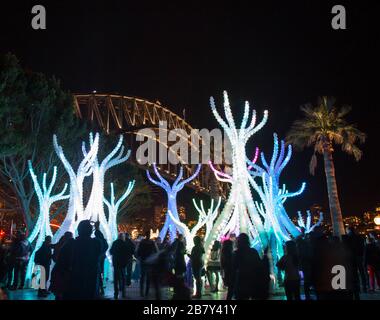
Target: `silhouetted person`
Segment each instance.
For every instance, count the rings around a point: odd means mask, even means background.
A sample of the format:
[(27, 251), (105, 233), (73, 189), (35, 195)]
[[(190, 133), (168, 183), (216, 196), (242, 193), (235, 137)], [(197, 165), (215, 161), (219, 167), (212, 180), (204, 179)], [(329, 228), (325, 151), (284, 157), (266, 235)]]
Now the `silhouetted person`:
[(127, 232), (125, 235), (125, 241), (128, 251), (127, 249), (126, 261), (127, 259), (126, 272), (126, 285), (128, 288), (131, 284), (132, 272), (133, 261), (133, 257), (135, 250), (135, 246), (134, 242), (130, 239), (130, 236)]
[(271, 280), (270, 277), (270, 265), (268, 255), (267, 257), (268, 247), (264, 252), (263, 257), (260, 262), (259, 268), (255, 271), (256, 277), (255, 281), (256, 285), (253, 288), (253, 299), (260, 300), (265, 300), (269, 298), (269, 289)]
[(111, 247), (110, 252), (112, 256), (112, 260), (114, 271), (114, 298), (118, 300), (119, 291), (123, 292), (122, 293), (122, 297), (125, 298), (126, 296), (126, 287), (127, 283), (126, 276), (126, 270), (128, 263), (131, 263), (132, 256), (134, 251), (134, 244), (132, 248), (129, 243), (126, 243), (126, 237), (124, 233), (120, 233), (118, 239), (114, 241)]
[(13, 284), (11, 289), (23, 289), (25, 284), (26, 271), (32, 249), (32, 248), (29, 242), (26, 238), (24, 233), (18, 232), (15, 240), (11, 247), (11, 251), (12, 261), (14, 261), (14, 277)]
[(369, 275), (369, 280), (370, 290), (372, 293), (375, 289), (375, 279), (376, 277), (376, 282), (378, 287), (380, 288), (380, 250), (378, 246), (376, 245), (375, 240), (371, 237), (369, 237), (365, 248), (365, 253), (364, 257), (365, 266), (367, 267)]
[(244, 300), (252, 298), (255, 296), (255, 289), (258, 285), (258, 279), (263, 275), (259, 274), (262, 269), (262, 263), (260, 259), (259, 255), (256, 249), (250, 247), (250, 244), (248, 234), (242, 233), (238, 236), (237, 243), (237, 249), (234, 253), (233, 258), (233, 266), (232, 268), (234, 276), (234, 288), (235, 296), (237, 300)]
[(59, 239), (58, 243), (54, 244), (53, 247), (53, 253), (52, 258), (55, 263), (58, 261), (58, 258), (61, 250), (68, 240), (73, 239), (73, 235), (72, 232), (68, 231), (66, 232), (65, 232), (63, 236)]
[(298, 251), (300, 271), (301, 269), (303, 273), (303, 282), (305, 297), (306, 300), (310, 300), (311, 298), (310, 292), (312, 284), (312, 258), (313, 250), (311, 245), (310, 236), (306, 234), (304, 239), (298, 238), (296, 242)]
[(103, 234), (100, 230), (100, 223), (98, 220), (95, 224), (95, 232), (94, 234), (96, 239), (98, 239), (101, 244), (101, 254), (99, 260), (100, 269), (99, 280), (99, 294), (100, 296), (104, 296), (104, 266), (106, 257), (106, 253), (109, 247), (107, 242)]
[(156, 252), (157, 252), (157, 248), (153, 240), (150, 239), (150, 230), (146, 234), (145, 238), (141, 240), (138, 246), (136, 254), (138, 259), (140, 260), (140, 265), (141, 269), (140, 274), (140, 293), (141, 297), (147, 297), (149, 293), (150, 283), (149, 269), (149, 265), (145, 264), (145, 260), (151, 255)]
[(222, 245), (221, 254), (221, 263), (222, 275), (224, 283), (224, 285), (228, 288), (226, 300), (231, 300), (233, 296), (234, 275), (232, 270), (233, 266), (233, 242), (230, 240), (225, 240)]
[(175, 240), (172, 244), (172, 250), (173, 254), (175, 275), (181, 277), (183, 277), (185, 272), (186, 272), (186, 264), (185, 259), (186, 247), (184, 241), (183, 235), (182, 234), (178, 234), (177, 238)]
[[(364, 292), (367, 292), (368, 282), (368, 275), (365, 269), (364, 258), (365, 242), (364, 238), (357, 234), (353, 227), (346, 227), (347, 239), (347, 244), (353, 256), (352, 264), (353, 262), (353, 267), (359, 275), (363, 293)], [(355, 278), (357, 275), (355, 273)]]
[(155, 296), (156, 300), (161, 300), (161, 286), (163, 279), (167, 279), (171, 273), (170, 264), (170, 257), (171, 251), (170, 253), (171, 247), (166, 248), (151, 255), (145, 260), (145, 264), (149, 266), (149, 273), (150, 279), (155, 291)]
[[(207, 263), (207, 276), (210, 286), (211, 292), (218, 292), (219, 284), (219, 274), (221, 270), (221, 264), (220, 260), (221, 252), (221, 245), (219, 241), (214, 241), (213, 247), (212, 247), (209, 259)], [(215, 275), (215, 284), (213, 288), (213, 285), (213, 275)]]
[(284, 284), (285, 292), (287, 300), (300, 300), (300, 286), (299, 263), (299, 259), (298, 259), (296, 243), (293, 241), (287, 241), (285, 245), (285, 254), (277, 263), (277, 267), (285, 272)]
[(52, 258), (55, 263), (51, 273), (50, 291), (54, 293), (56, 300), (62, 300), (64, 294), (67, 290), (68, 285), (69, 281), (69, 270), (64, 268), (66, 267), (62, 264), (62, 260), (59, 259), (61, 252), (65, 245), (71, 241), (74, 241), (72, 232), (66, 232), (61, 238), (58, 243), (54, 245), (54, 249)]
[(158, 250), (162, 250), (167, 248), (168, 247), (167, 242), (163, 242), (161, 238), (159, 237), (157, 237), (155, 241), (156, 245)]
[(74, 240), (68, 242), (62, 249), (57, 262), (62, 265), (65, 270), (69, 272), (68, 286), (67, 290), (64, 294), (64, 299), (75, 300), (84, 300), (97, 299), (99, 291), (100, 267), (100, 258), (103, 253), (102, 249), (102, 245), (99, 239), (91, 238), (93, 227), (89, 220), (82, 220), (78, 226), (78, 237)]
[(201, 238), (199, 236), (195, 236), (193, 240), (194, 242), (194, 246), (192, 249), (190, 257), (192, 273), (194, 278), (196, 282), (196, 293), (193, 297), (198, 299), (201, 298), (202, 294), (202, 271), (204, 266), (203, 257), (203, 256), (205, 252), (203, 247)]
[(36, 251), (34, 260), (35, 264), (44, 267), (44, 272), (40, 275), (44, 274), (45, 276), (45, 280), (44, 287), (38, 289), (38, 297), (45, 297), (49, 294), (46, 288), (47, 288), (47, 283), (49, 279), (50, 273), (50, 268), (52, 257), (52, 243), (51, 245), (52, 240), (51, 236), (46, 236), (44, 241), (40, 248)]

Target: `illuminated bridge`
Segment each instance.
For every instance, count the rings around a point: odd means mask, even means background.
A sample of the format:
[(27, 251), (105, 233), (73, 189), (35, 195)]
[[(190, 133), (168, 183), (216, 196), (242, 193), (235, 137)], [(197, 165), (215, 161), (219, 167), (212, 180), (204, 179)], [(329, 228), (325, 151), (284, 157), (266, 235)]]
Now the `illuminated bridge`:
[[(75, 110), (78, 117), (109, 134), (124, 134), (125, 140), (134, 153), (141, 142), (136, 141), (136, 136), (140, 135), (139, 130), (145, 128), (149, 128), (158, 133), (159, 123), (165, 120), (168, 130), (179, 129), (183, 129), (189, 136), (193, 129), (185, 120), (160, 104), (145, 100), (141, 98), (110, 94), (94, 94), (74, 94)], [(225, 200), (228, 189), (228, 184), (217, 181), (208, 165), (202, 165), (201, 171), (197, 178), (192, 181), (189, 186), (198, 191), (208, 194), (213, 197), (222, 196)], [(174, 180), (179, 172), (179, 165), (167, 164), (157, 164), (161, 174), (167, 178)], [(190, 176), (195, 170), (195, 165), (184, 164), (184, 178)], [(136, 159), (132, 159), (134, 164), (144, 169), (152, 169), (148, 166), (142, 166), (137, 163)], [(211, 147), (210, 156), (213, 160), (213, 152)], [(202, 137), (199, 137), (200, 147), (202, 144)], [(189, 149), (191, 143), (188, 137)], [(201, 147), (197, 149), (201, 153)], [(194, 150), (194, 146), (190, 147)], [(164, 147), (171, 147), (167, 145)]]

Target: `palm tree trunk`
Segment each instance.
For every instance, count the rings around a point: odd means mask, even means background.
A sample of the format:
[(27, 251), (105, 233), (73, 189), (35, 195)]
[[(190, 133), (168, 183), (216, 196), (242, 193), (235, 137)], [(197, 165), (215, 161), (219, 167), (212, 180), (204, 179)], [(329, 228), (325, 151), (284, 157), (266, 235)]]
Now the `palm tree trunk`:
[(345, 233), (342, 215), (338, 194), (338, 192), (335, 174), (335, 169), (333, 159), (332, 152), (329, 147), (325, 147), (324, 154), (323, 153), (324, 158), (324, 162), (328, 193), (330, 212), (332, 224), (333, 231), (333, 235), (341, 237)]

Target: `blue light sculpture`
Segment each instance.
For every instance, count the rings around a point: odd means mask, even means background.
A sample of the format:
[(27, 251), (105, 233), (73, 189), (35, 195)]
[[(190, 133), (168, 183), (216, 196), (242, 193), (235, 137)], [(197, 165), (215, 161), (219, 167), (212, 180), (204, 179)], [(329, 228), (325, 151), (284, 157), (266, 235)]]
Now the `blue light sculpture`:
[(165, 179), (162, 176), (159, 172), (155, 163), (152, 164), (154, 172), (158, 179), (158, 180), (153, 179), (149, 171), (146, 170), (147, 177), (152, 183), (160, 187), (166, 191), (168, 200), (168, 211), (165, 218), (165, 222), (163, 227), (161, 230), (159, 235), (161, 239), (165, 238), (169, 231), (169, 236), (171, 243), (175, 239), (177, 231), (181, 232), (171, 218), (168, 212), (170, 211), (172, 216), (178, 220), (179, 220), (179, 217), (177, 209), (177, 203), (176, 199), (178, 191), (182, 190), (186, 183), (187, 183), (194, 179), (199, 173), (201, 168), (201, 164), (198, 164), (196, 170), (191, 176), (186, 179), (182, 180), (183, 176), (183, 168), (181, 165), (179, 173), (176, 179), (172, 185)]
[[(284, 203), (288, 198), (298, 196), (304, 191), (306, 184), (303, 183), (298, 191), (294, 192), (288, 192), (284, 183), (280, 188), (280, 177), (283, 170), (289, 162), (291, 157), (292, 151), (291, 145), (288, 144), (286, 156), (285, 153), (286, 149), (285, 142), (281, 139), (280, 151), (277, 134), (273, 134), (274, 146), (271, 161), (268, 163), (263, 152), (261, 154), (261, 158), (262, 166), (247, 160), (250, 170), (250, 182), (253, 188), (259, 195), (261, 202), (255, 201), (255, 205), (260, 214), (265, 218), (264, 225), (268, 240), (268, 244), (273, 261), (272, 266), (274, 274), (277, 274), (276, 265), (277, 261), (283, 254), (283, 243), (300, 235), (300, 231), (294, 224), (289, 217), (284, 207)], [(261, 186), (256, 182), (255, 178), (261, 178)]]

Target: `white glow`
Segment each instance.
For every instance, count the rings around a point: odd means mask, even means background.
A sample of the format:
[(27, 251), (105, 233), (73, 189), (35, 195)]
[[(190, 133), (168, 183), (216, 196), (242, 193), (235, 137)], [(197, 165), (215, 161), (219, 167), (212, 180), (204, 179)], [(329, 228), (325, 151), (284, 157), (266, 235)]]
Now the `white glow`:
[(32, 243), (36, 240), (33, 251), (28, 264), (26, 278), (27, 281), (31, 280), (33, 268), (34, 268), (34, 257), (36, 252), (41, 246), (44, 241), (46, 236), (53, 236), (53, 234), (50, 225), (50, 208), (53, 203), (59, 201), (64, 200), (69, 198), (69, 194), (65, 195), (67, 184), (65, 184), (61, 192), (55, 195), (51, 195), (57, 176), (57, 167), (54, 165), (52, 178), (49, 184), (47, 184), (47, 173), (43, 174), (42, 184), (39, 183), (36, 175), (34, 172), (31, 161), (28, 161), (29, 171), (31, 176), (38, 201), (39, 206), (38, 219), (33, 229), (28, 238), (28, 242)]

